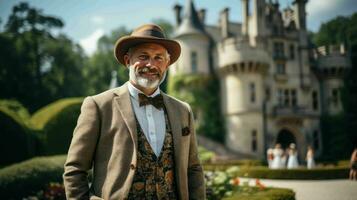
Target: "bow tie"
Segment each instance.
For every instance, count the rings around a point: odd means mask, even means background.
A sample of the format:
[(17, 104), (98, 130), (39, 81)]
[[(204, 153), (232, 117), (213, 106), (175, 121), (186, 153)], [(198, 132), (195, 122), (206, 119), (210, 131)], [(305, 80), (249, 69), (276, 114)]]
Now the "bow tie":
[(148, 105), (150, 104), (157, 108), (158, 109), (163, 108), (164, 106), (163, 98), (161, 94), (157, 95), (154, 97), (148, 97), (145, 95), (141, 93), (138, 94), (139, 100), (139, 105), (142, 106)]

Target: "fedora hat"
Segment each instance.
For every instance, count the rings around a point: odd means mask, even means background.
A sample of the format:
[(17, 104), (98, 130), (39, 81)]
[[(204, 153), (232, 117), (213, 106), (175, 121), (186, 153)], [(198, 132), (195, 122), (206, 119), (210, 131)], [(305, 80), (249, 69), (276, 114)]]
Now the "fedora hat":
[(162, 29), (158, 25), (152, 24), (145, 24), (135, 29), (130, 35), (124, 36), (118, 39), (114, 47), (114, 55), (118, 62), (126, 66), (124, 59), (124, 55), (128, 52), (129, 48), (130, 48), (143, 43), (155, 43), (163, 46), (167, 50), (170, 55), (170, 61), (169, 65), (175, 62), (179, 57), (181, 52), (181, 48), (178, 42), (173, 40), (167, 39)]

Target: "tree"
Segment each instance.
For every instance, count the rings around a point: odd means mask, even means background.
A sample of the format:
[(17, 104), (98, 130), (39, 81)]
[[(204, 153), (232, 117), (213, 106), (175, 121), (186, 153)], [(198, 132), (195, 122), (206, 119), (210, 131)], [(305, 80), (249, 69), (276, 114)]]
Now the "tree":
[(124, 27), (119, 27), (111, 32), (109, 35), (105, 35), (100, 38), (97, 43), (97, 49), (95, 53), (90, 57), (89, 61), (88, 66), (85, 70), (85, 75), (88, 81), (89, 94), (95, 94), (107, 90), (109, 86), (112, 76), (112, 71), (117, 71), (118, 84), (120, 85), (128, 80), (128, 72), (125, 66), (122, 65), (117, 62), (114, 56), (113, 50), (115, 43), (120, 36), (128, 35), (129, 31)]
[(20, 3), (12, 8), (13, 10), (6, 24), (4, 32), (0, 33), (0, 40), (2, 45), (0, 47), (0, 57), (1, 61), (0, 66), (0, 98), (11, 98), (19, 100), (22, 103), (32, 112), (45, 105), (59, 98), (83, 95), (86, 91), (82, 74), (85, 58), (83, 52), (79, 46), (72, 43), (69, 39), (62, 35), (58, 36), (52, 34), (53, 30), (63, 27), (63, 22), (58, 18), (43, 14), (42, 11), (31, 7), (26, 3)]

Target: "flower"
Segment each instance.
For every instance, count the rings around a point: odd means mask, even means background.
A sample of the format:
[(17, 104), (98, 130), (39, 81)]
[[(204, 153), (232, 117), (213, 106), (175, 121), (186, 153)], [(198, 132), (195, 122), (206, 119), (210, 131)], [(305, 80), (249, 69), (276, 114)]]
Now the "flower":
[(239, 178), (237, 177), (233, 179), (231, 179), (230, 184), (234, 186), (239, 186), (240, 182)]
[(256, 179), (256, 181), (255, 181), (257, 188), (258, 186), (260, 190), (264, 190), (266, 188), (265, 185), (260, 182), (260, 179)]

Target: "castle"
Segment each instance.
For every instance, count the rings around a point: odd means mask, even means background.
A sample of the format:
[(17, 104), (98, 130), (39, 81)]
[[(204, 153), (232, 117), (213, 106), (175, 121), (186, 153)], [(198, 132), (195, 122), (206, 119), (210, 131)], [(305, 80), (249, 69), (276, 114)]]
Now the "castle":
[(241, 0), (243, 18), (242, 23), (233, 22), (229, 20), (229, 9), (225, 8), (221, 11), (218, 25), (211, 25), (205, 24), (206, 9), (196, 10), (192, 0), (188, 0), (184, 8), (178, 4), (174, 8), (176, 19), (176, 26), (174, 32), (174, 39), (181, 43), (182, 53), (180, 58), (169, 71), (169, 78), (178, 75), (193, 74), (205, 76), (217, 73), (220, 83), (220, 94), (221, 108), (226, 130), (226, 136), (225, 145), (231, 150), (249, 155), (256, 158), (264, 158), (267, 148), (279, 142), (285, 149), (291, 143), (295, 143), (301, 160), (306, 153), (307, 146), (312, 145), (317, 156), (322, 153), (322, 136), (320, 126), (320, 119), (323, 114), (334, 115), (340, 113), (343, 109), (340, 97), (340, 89), (343, 85), (343, 74), (351, 65), (347, 53), (342, 45), (338, 47), (334, 46), (315, 48), (310, 41), (306, 27), (306, 12), (305, 8), (308, 0), (294, 0), (292, 5), (281, 11), (278, 2), (269, 0)]

